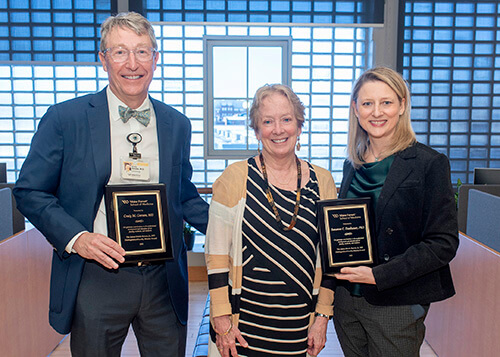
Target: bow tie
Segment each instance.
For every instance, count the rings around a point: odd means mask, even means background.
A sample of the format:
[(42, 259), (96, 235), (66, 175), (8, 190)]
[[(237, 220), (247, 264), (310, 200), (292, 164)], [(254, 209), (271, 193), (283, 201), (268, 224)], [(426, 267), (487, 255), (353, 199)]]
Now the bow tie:
[(150, 121), (150, 109), (146, 109), (141, 111), (135, 110), (127, 107), (119, 106), (119, 114), (121, 119), (125, 124), (132, 117), (136, 119), (137, 121), (147, 127)]

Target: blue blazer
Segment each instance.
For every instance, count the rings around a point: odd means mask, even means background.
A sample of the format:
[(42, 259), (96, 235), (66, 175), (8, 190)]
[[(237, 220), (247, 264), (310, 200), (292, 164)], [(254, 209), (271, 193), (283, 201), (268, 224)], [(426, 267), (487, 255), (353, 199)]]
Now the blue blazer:
[[(85, 260), (77, 254), (68, 254), (64, 249), (73, 236), (82, 231), (93, 232), (93, 225), (103, 194), (103, 190), (111, 175), (111, 155), (109, 114), (106, 91), (77, 98), (51, 106), (42, 119), (32, 141), (30, 151), (24, 163), (14, 189), (18, 208), (47, 239), (54, 248), (51, 277), (49, 322), (61, 334), (70, 333), (74, 308)], [(169, 289), (174, 309), (180, 322), (186, 325), (188, 304), (188, 284), (186, 247), (182, 238), (183, 218), (201, 231), (205, 233), (208, 216), (208, 204), (200, 197), (191, 181), (192, 167), (189, 161), (190, 153), (191, 126), (189, 120), (175, 109), (151, 98), (157, 120), (160, 172), (160, 181), (166, 185), (169, 209), (169, 221), (173, 244), (174, 260), (165, 263)]]
[[(449, 263), (455, 256), (459, 243), (456, 205), (450, 178), (450, 165), (446, 156), (420, 143), (415, 144), (396, 154), (381, 191), (375, 211), (375, 230), (374, 234), (378, 248), (378, 256), (379, 264), (372, 269), (377, 285), (362, 285), (363, 295), (368, 302), (374, 305), (402, 305), (425, 304), (446, 299), (455, 293), (450, 270)], [(350, 162), (346, 160), (344, 165), (343, 176), (339, 197), (345, 198), (351, 184), (355, 171)]]

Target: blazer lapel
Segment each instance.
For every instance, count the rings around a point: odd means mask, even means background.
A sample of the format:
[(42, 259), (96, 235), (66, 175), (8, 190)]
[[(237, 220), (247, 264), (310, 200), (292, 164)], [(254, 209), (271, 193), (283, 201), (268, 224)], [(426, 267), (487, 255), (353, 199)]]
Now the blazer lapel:
[(378, 200), (376, 211), (377, 223), (376, 221), (377, 232), (382, 215), (385, 208), (390, 199), (402, 182), (410, 175), (413, 170), (413, 166), (409, 163), (408, 159), (416, 157), (416, 146), (412, 146), (395, 155), (394, 161), (390, 168)]
[(87, 118), (89, 125), (91, 138), (91, 148), (87, 149), (92, 150), (94, 160), (96, 176), (99, 186), (106, 184), (109, 180), (111, 173), (111, 150), (110, 135), (109, 112), (106, 95), (106, 88), (104, 90), (91, 97), (87, 111)]
[(339, 198), (346, 198), (347, 193), (352, 181), (354, 174), (355, 171), (352, 165), (346, 160), (344, 164), (343, 175), (343, 177), (339, 194)]
[(159, 154), (159, 168), (160, 172), (159, 177), (159, 181), (166, 184), (167, 192), (169, 191), (171, 169), (173, 165), (172, 158), (173, 157), (172, 152), (174, 150), (180, 149), (173, 147), (174, 140), (172, 136), (173, 135), (172, 131), (171, 118), (166, 111), (163, 106), (159, 104), (160, 103), (150, 97), (155, 113), (157, 125), (158, 148)]

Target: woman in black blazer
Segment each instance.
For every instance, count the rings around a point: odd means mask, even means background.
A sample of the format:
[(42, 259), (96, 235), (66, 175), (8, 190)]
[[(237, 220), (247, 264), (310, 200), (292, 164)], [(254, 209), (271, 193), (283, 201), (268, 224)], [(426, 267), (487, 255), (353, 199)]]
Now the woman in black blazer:
[(348, 158), (345, 163), (340, 193), (340, 198), (359, 197), (371, 197), (373, 203), (374, 235), (378, 249), (378, 264), (374, 266), (344, 267), (336, 277), (334, 313), (334, 324), (345, 356), (393, 356), (402, 357), (417, 356), (425, 334), (424, 322), (430, 303), (451, 297), (455, 293), (448, 264), (455, 255), (458, 245), (458, 231), (454, 198), (450, 177), (450, 169), (447, 157), (416, 141), (410, 120), (410, 94), (407, 86), (400, 74), (388, 68), (380, 67), (366, 71), (357, 81), (352, 91), (348, 143)]

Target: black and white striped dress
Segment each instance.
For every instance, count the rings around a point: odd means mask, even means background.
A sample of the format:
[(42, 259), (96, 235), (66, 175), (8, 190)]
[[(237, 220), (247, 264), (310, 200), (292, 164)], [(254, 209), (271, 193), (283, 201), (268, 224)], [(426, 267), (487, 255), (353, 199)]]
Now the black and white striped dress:
[[(319, 239), (316, 226), (315, 202), (319, 199), (318, 183), (313, 167), (309, 164), (310, 180), (301, 192), (300, 209), (296, 225), (292, 231), (285, 231), (281, 229), (276, 220), (265, 194), (265, 183), (254, 159), (250, 158), (248, 162), (247, 196), (242, 228), (243, 258), (243, 277), (239, 311), (239, 328), (243, 336), (249, 344), (248, 348), (237, 347), (240, 356), (306, 356), (308, 328), (310, 316), (317, 299), (313, 296), (313, 283), (316, 266), (316, 250)], [(284, 224), (288, 226), (291, 221), (296, 199), (296, 191), (286, 191), (271, 186), (272, 194)]]

